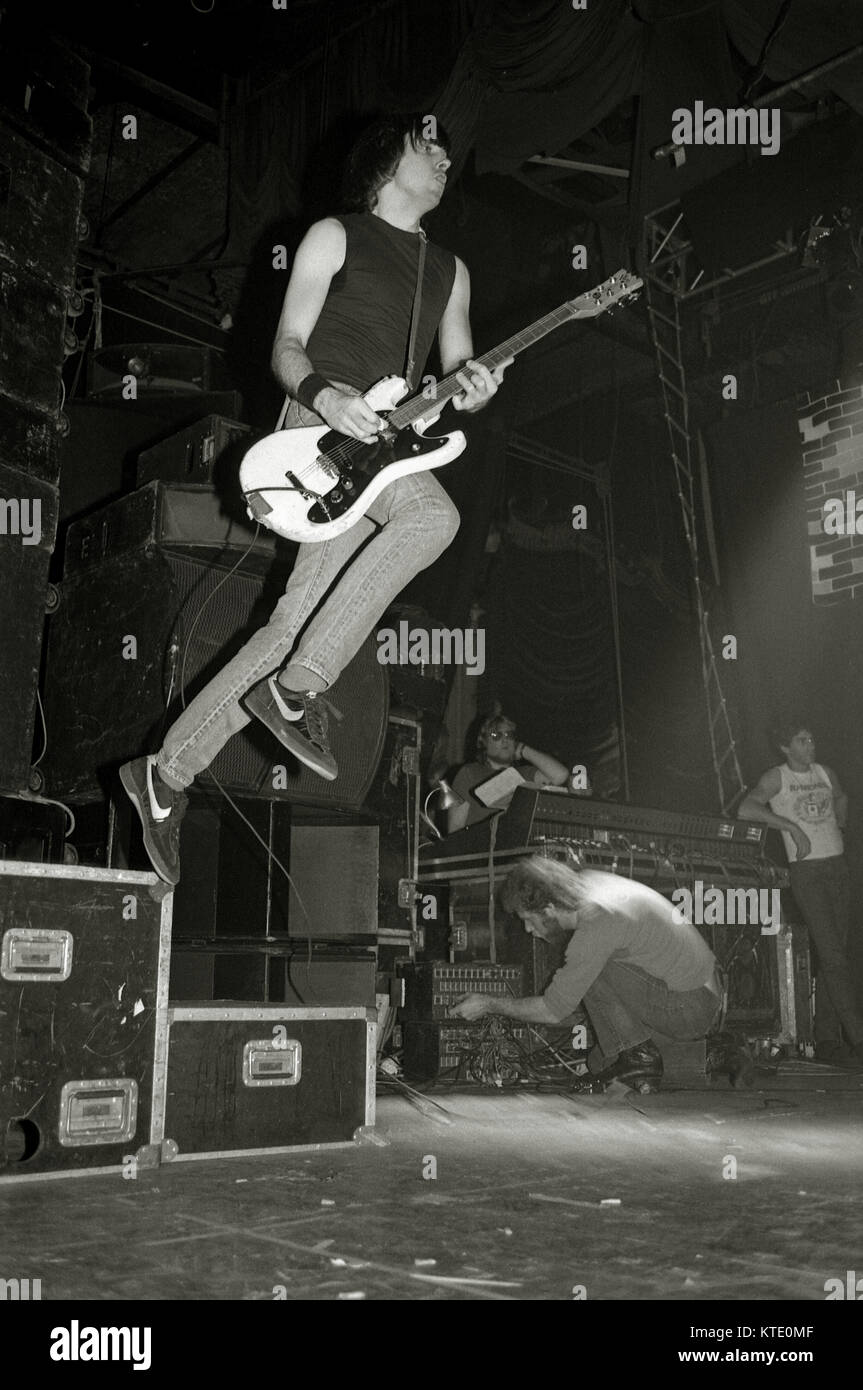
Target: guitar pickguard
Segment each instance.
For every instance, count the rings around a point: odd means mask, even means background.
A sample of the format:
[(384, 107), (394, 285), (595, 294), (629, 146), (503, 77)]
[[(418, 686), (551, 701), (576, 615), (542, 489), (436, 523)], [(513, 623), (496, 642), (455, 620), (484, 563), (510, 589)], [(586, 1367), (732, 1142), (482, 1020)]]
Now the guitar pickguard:
[(337, 456), (330, 465), (338, 475), (335, 485), (321, 500), (313, 503), (307, 514), (308, 521), (313, 524), (322, 525), (335, 520), (356, 502), (358, 495), (388, 466), (407, 458), (420, 459), (446, 447), (449, 436), (422, 436), (409, 428), (400, 432), (385, 430), (373, 444), (363, 444), (358, 441), (348, 441), (352, 444), (350, 462), (338, 457), (339, 452), (344, 453), (345, 437), (331, 430), (319, 440), (319, 458), (329, 458), (330, 449), (335, 451)]

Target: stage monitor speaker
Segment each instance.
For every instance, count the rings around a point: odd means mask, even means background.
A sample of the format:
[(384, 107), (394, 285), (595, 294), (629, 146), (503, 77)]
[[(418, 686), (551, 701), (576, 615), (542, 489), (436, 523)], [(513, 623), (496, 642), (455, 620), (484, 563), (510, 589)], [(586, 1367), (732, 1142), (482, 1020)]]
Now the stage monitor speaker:
[[(159, 745), (165, 730), (181, 711), (179, 689), (183, 685), (187, 703), (266, 620), (284, 589), (286, 572), (276, 565), (263, 577), (160, 548), (151, 542), (73, 574), (62, 584), (59, 608), (50, 621), (45, 688), (49, 747), (43, 764), (51, 794), (87, 801), (106, 794), (118, 764)], [(387, 673), (377, 660), (377, 644), (372, 634), (332, 688), (329, 696), (344, 718), (331, 721), (331, 744), (340, 772), (334, 782), (325, 781), (298, 763), (256, 720), (227, 743), (208, 770), (226, 790), (262, 798), (349, 809), (361, 806), (375, 774), (383, 747), (388, 705)]]
[(88, 365), (88, 396), (122, 399), (125, 379), (130, 375), (135, 378), (138, 397), (153, 396), (193, 396), (197, 393), (227, 390), (230, 386), (226, 369), (219, 353), (207, 344), (167, 343), (125, 343), (102, 348), (91, 356)]

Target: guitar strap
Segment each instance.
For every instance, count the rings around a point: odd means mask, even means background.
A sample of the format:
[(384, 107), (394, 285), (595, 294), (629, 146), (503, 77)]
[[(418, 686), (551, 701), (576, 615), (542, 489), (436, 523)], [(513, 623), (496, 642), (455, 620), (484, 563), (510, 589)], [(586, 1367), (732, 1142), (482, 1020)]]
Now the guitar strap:
[(411, 313), (410, 327), (406, 358), (405, 377), (409, 394), (413, 392), (414, 386), (413, 376), (415, 367), (415, 344), (420, 314), (427, 239), (426, 233), (420, 227), (419, 232), (419, 248), (416, 283)]
[[(416, 282), (412, 306), (409, 334), (406, 356), (405, 377), (409, 393), (413, 392), (413, 375), (415, 367), (415, 344), (421, 308), (427, 238), (425, 231), (419, 228), (419, 249)], [(291, 401), (290, 394), (286, 396), (275, 427), (275, 432), (282, 430)]]
[(276, 423), (274, 432), (278, 432), (282, 430), (284, 426), (284, 422), (292, 399), (288, 393), (285, 398)]

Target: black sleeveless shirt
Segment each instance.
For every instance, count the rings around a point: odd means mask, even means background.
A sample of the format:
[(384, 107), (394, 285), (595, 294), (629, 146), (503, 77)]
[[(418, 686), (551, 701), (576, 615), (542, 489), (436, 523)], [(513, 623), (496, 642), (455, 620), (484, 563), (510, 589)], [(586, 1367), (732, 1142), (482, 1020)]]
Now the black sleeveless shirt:
[[(419, 249), (419, 235), (395, 227), (370, 212), (338, 216), (346, 234), (345, 262), (331, 281), (327, 297), (306, 347), (315, 372), (365, 391), (384, 375), (404, 376)], [(449, 298), (455, 275), (455, 256), (428, 241), (415, 357), (416, 361), (414, 390), (420, 386), (422, 368), (429, 354), (442, 315)]]

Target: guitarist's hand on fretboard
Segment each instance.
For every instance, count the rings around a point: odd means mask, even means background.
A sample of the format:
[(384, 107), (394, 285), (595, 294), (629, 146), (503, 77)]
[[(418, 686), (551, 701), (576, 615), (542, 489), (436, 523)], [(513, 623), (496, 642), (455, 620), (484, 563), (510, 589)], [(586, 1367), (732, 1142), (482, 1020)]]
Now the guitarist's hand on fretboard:
[(466, 388), (462, 393), (452, 398), (452, 405), (456, 410), (473, 414), (486, 406), (496, 392), (503, 379), (503, 372), (515, 359), (511, 358), (490, 372), (482, 363), (469, 358), (462, 369), (455, 373), (456, 379)]
[(315, 401), (317, 412), (331, 429), (366, 443), (375, 443), (378, 434), (385, 426), (385, 422), (366, 402), (362, 396), (335, 386), (330, 386), (320, 392)]

